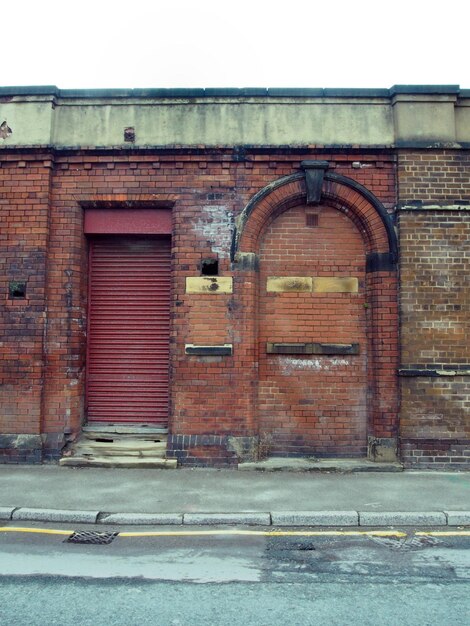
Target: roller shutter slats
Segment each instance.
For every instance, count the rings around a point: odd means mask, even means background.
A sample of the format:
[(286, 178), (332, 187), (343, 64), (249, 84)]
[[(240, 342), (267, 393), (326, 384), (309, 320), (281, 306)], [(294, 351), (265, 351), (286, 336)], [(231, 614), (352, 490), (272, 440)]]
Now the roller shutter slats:
[(88, 350), (87, 373), (87, 394), (88, 420), (94, 422), (149, 423), (166, 426), (168, 418), (168, 385), (170, 305), (170, 240), (166, 239), (103, 238), (91, 241), (90, 266)]

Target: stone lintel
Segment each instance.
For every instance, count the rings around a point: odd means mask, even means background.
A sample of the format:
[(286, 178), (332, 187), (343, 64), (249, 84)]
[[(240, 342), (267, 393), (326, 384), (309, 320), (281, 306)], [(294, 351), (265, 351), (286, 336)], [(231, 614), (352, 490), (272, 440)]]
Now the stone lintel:
[(186, 277), (186, 294), (210, 294), (214, 295), (221, 294), (229, 294), (233, 293), (233, 281), (232, 277), (201, 276), (203, 277)]
[(279, 293), (284, 292), (312, 292), (313, 279), (310, 277), (268, 277), (266, 288), (268, 292), (275, 292)]
[(267, 292), (275, 293), (294, 292), (333, 293), (357, 293), (359, 288), (359, 282), (357, 277), (309, 277), (290, 276), (286, 277), (267, 277)]
[(359, 288), (359, 282), (357, 277), (314, 277), (313, 280), (312, 291), (315, 293), (357, 293)]

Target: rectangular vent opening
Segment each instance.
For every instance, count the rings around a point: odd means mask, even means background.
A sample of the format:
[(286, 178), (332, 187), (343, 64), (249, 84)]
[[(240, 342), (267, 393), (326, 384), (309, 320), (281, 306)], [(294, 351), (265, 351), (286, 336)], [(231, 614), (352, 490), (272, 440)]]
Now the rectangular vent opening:
[(306, 226), (312, 228), (318, 227), (319, 221), (319, 217), (317, 213), (307, 213), (306, 216)]

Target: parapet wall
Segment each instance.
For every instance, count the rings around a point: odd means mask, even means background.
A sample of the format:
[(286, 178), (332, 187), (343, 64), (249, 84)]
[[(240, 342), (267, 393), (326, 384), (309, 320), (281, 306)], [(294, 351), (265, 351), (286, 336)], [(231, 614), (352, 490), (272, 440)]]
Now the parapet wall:
[(432, 144), (458, 148), (470, 142), (470, 91), (451, 86), (396, 86), (390, 89), (199, 89), (69, 90), (61, 90), (54, 87), (0, 88), (0, 124), (5, 123), (0, 135), (0, 146), (53, 146), (59, 148), (119, 147), (244, 145), (297, 146), (401, 146), (418, 145), (428, 147)]

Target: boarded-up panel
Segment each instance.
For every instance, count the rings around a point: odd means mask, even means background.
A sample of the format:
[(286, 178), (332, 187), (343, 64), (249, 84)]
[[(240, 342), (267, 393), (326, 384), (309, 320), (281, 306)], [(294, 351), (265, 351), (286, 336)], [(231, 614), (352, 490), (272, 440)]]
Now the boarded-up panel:
[(168, 417), (169, 314), (170, 306), (170, 238), (137, 238), (107, 237), (90, 240), (89, 322), (88, 333), (87, 391), (88, 421), (108, 422), (147, 423), (166, 425)]

